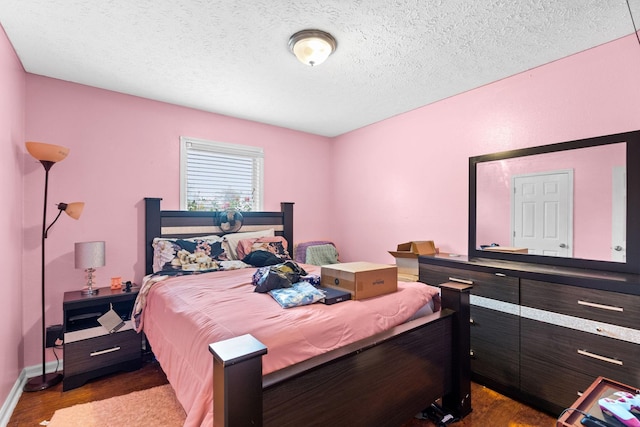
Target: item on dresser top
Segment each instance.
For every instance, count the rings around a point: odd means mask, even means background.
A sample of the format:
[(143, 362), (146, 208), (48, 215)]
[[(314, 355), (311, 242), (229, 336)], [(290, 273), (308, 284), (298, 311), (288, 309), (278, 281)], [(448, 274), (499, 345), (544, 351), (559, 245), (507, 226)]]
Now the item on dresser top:
[(403, 275), (414, 276), (418, 276), (418, 256), (423, 255), (433, 255), (439, 252), (433, 241), (409, 241), (411, 242), (401, 243), (397, 245), (397, 251), (388, 251), (395, 259), (396, 265), (398, 269), (398, 273)]

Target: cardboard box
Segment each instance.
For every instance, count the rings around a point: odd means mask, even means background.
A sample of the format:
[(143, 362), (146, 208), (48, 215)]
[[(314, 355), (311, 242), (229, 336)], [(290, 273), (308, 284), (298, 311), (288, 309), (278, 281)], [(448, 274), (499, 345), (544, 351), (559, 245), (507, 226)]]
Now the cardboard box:
[(389, 251), (390, 254), (395, 257), (398, 273), (403, 275), (416, 276), (419, 274), (418, 258), (419, 255), (433, 255), (438, 252), (433, 241), (413, 241), (409, 242), (403, 243), (397, 245), (397, 251)]
[(321, 267), (321, 285), (349, 291), (355, 300), (368, 298), (397, 291), (397, 267), (383, 264), (377, 264), (366, 262), (352, 262), (336, 264), (325, 265)]

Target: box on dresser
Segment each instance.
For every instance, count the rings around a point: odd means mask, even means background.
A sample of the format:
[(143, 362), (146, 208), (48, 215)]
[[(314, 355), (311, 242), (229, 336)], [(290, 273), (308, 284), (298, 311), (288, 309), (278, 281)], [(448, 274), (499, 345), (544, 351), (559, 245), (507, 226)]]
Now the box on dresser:
[(418, 272), (418, 255), (432, 255), (437, 253), (438, 251), (433, 241), (412, 241), (398, 244), (396, 251), (388, 251), (393, 256), (394, 256), (399, 275), (409, 278), (414, 278), (411, 276), (415, 276), (414, 281), (417, 280)]

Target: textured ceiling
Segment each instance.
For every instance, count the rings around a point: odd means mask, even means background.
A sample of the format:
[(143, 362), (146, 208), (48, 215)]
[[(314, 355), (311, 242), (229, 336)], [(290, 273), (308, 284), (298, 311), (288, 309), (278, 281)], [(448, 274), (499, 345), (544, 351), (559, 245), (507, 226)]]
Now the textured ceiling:
[[(633, 33), (633, 27), (626, 0), (254, 0), (245, 2), (226, 0), (0, 0), (0, 21), (27, 72), (147, 98), (327, 136), (335, 136), (527, 70)], [(313, 68), (299, 63), (287, 48), (288, 37), (304, 28), (317, 28), (331, 33), (338, 41), (338, 49), (325, 63)], [(640, 0), (629, 0), (636, 22), (640, 22)]]

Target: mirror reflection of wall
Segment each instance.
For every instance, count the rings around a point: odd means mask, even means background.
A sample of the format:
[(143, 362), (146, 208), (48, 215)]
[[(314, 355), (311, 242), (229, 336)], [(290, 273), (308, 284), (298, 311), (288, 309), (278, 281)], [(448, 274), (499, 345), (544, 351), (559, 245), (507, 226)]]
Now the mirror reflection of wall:
[[(612, 248), (614, 236), (614, 212), (625, 211), (624, 207), (617, 206), (614, 210), (612, 205), (614, 198), (614, 169), (626, 166), (626, 142), (586, 148), (478, 163), (476, 167), (477, 176), (476, 181), (477, 200), (476, 225), (476, 242), (478, 246), (487, 244), (496, 243), (502, 246), (513, 246), (512, 180), (515, 175), (526, 175), (559, 170), (573, 170), (573, 212), (567, 210), (566, 215), (572, 215), (573, 225), (567, 245), (571, 245), (573, 258), (615, 261), (612, 257)], [(547, 230), (546, 234), (554, 234)]]

